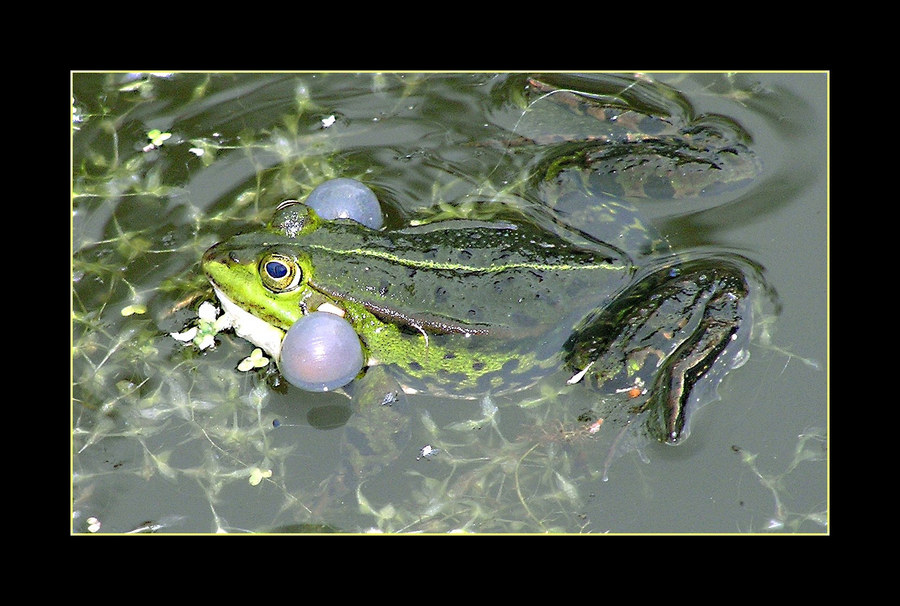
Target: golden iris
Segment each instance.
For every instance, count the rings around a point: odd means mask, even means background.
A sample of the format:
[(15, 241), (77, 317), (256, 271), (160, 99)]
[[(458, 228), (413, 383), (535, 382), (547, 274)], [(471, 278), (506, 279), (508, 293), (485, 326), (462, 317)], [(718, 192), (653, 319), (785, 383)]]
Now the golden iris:
[(259, 272), (263, 286), (275, 293), (282, 293), (295, 289), (299, 284), (302, 273), (295, 259), (281, 253), (268, 253), (261, 258), (259, 265)]

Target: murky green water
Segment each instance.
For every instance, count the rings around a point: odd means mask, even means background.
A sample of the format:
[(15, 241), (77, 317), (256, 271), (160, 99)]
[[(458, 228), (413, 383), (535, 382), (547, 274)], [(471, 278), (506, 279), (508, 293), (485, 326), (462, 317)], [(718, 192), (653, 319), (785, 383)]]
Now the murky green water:
[[(334, 499), (323, 499), (320, 486), (333, 472), (348, 421), (342, 395), (272, 390), (262, 371), (240, 372), (236, 367), (253, 347), (230, 334), (219, 334), (216, 348), (201, 352), (170, 337), (196, 318), (199, 304), (213, 298), (198, 267), (203, 251), (229, 235), (263, 225), (280, 200), (303, 197), (323, 179), (340, 176), (363, 177), (393, 210), (388, 223), (401, 224), (405, 214), (438, 204), (501, 198), (519, 202), (507, 189), (522, 169), (503, 145), (480, 146), (521, 124), (527, 110), (507, 93), (516, 79), (492, 74), (189, 74), (149, 75), (73, 73), (72, 406), (73, 532), (282, 532), (287, 531), (528, 532), (827, 532), (827, 158), (827, 74), (654, 74), (686, 95), (698, 113), (713, 112), (735, 117), (752, 135), (765, 169), (757, 184), (724, 201), (641, 206), (674, 245), (736, 251), (761, 264), (779, 297), (780, 311), (759, 325), (748, 362), (720, 385), (720, 399), (697, 414), (690, 440), (681, 446), (644, 445), (614, 461), (603, 481), (606, 451), (602, 440), (567, 433), (570, 421), (591, 404), (570, 393), (532, 407), (521, 406), (542, 391), (478, 402), (414, 396), (401, 408), (410, 420), (410, 439), (394, 459)], [(439, 449), (435, 456), (421, 456), (425, 446)]]

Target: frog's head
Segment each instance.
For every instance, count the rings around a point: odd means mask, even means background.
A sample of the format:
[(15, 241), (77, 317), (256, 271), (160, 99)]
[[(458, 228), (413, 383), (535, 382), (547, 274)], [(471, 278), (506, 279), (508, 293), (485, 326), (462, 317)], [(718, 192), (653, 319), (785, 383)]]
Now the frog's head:
[(269, 226), (262, 231), (237, 235), (210, 248), (203, 256), (202, 267), (225, 311), (232, 316), (236, 333), (277, 358), (285, 332), (306, 312), (313, 311), (327, 301), (308, 285), (313, 269), (311, 259), (298, 247), (296, 238), (316, 230), (322, 221), (314, 212), (303, 204), (290, 204), (280, 206)]

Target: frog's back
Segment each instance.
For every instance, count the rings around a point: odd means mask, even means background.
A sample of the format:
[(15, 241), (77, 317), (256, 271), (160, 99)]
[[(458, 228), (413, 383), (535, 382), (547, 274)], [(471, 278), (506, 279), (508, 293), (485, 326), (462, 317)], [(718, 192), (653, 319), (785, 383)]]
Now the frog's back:
[(310, 285), (331, 295), (360, 302), (377, 315), (385, 315), (403, 309), (408, 326), (434, 333), (456, 332), (511, 337), (522, 334), (535, 333), (571, 314), (574, 319), (623, 287), (631, 276), (631, 264), (626, 254), (610, 245), (579, 246), (553, 234), (537, 231), (533, 225), (522, 223), (452, 220), (390, 232), (376, 232), (345, 222), (333, 222), (298, 241), (315, 260), (315, 272)]

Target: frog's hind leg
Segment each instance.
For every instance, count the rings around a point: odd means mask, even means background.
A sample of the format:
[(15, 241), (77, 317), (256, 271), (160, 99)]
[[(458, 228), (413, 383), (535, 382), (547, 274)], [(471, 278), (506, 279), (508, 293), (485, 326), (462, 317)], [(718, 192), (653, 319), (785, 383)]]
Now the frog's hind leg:
[(742, 260), (727, 257), (703, 258), (658, 265), (634, 283), (609, 306), (585, 319), (564, 347), (566, 363), (576, 371), (591, 366), (586, 376), (596, 387), (607, 392), (627, 392), (629, 412), (645, 418), (644, 431), (657, 441), (674, 444), (688, 437), (690, 415), (702, 405), (717, 399), (716, 388), (726, 373), (745, 359), (744, 348), (749, 338), (751, 319), (749, 300), (751, 290)]

